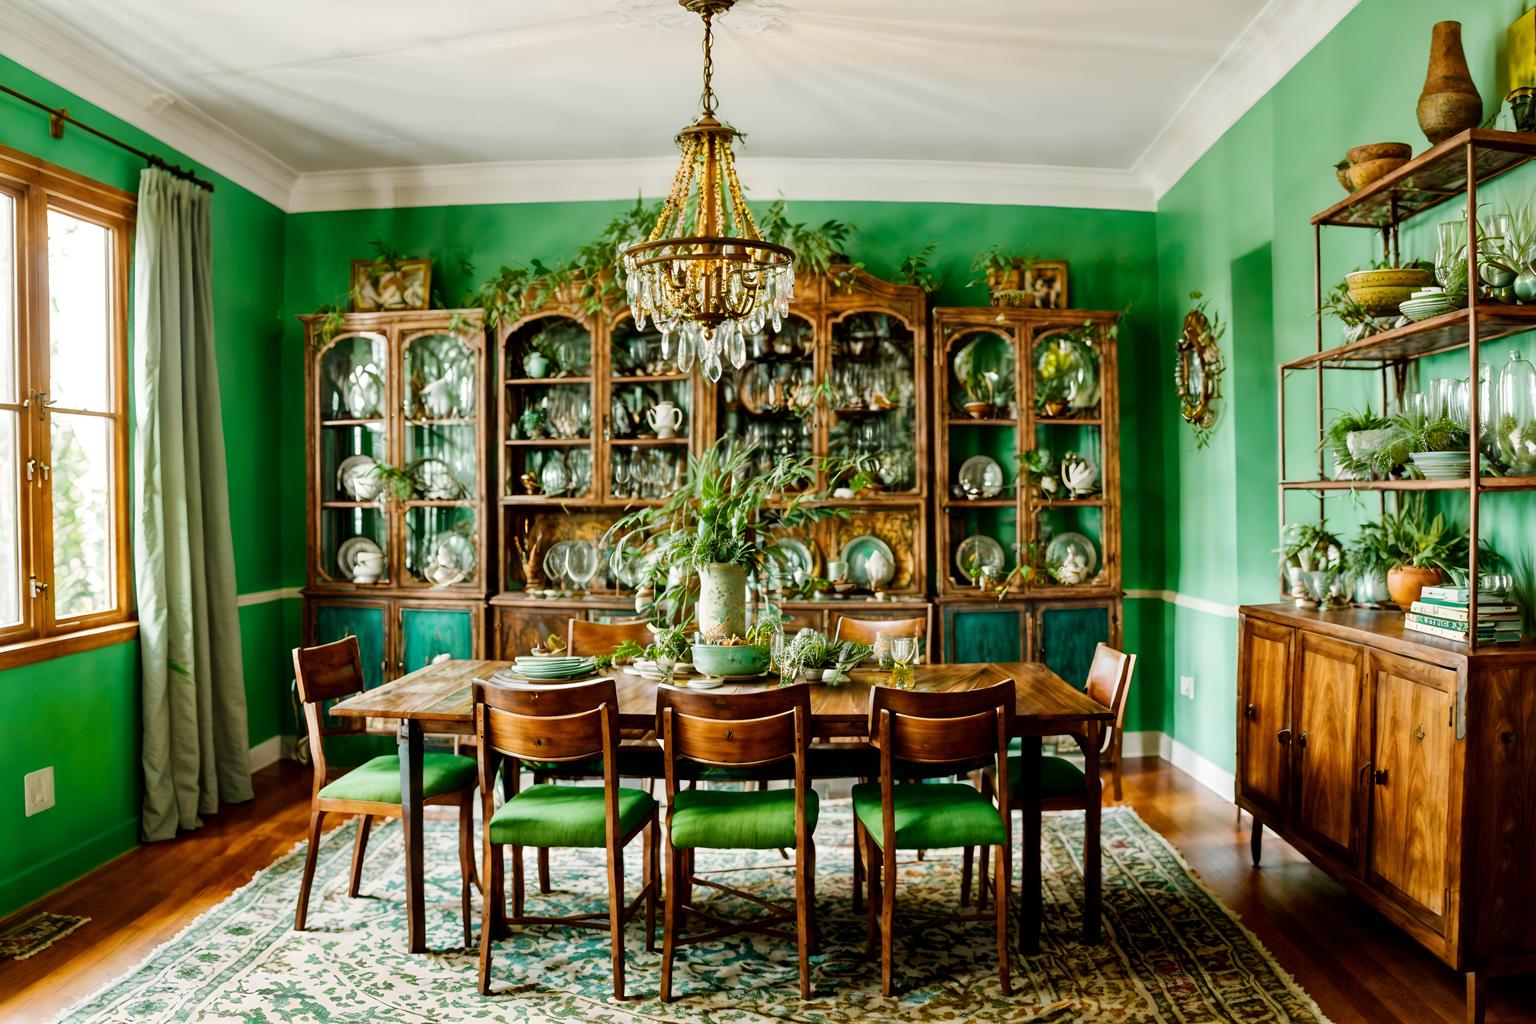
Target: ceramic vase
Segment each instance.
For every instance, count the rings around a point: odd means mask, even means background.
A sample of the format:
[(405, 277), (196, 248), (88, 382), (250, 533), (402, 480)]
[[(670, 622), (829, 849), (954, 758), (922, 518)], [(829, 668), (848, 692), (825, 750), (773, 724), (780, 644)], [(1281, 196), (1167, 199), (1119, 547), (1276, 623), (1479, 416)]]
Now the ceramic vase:
[(1461, 22), (1445, 21), (1434, 25), (1427, 76), (1417, 107), (1418, 120), (1422, 130), (1432, 144), (1437, 144), (1464, 130), (1479, 125), (1484, 117), (1482, 99), (1472, 79), (1461, 42)]
[(746, 570), (743, 566), (725, 563), (714, 563), (699, 569), (700, 591), (697, 603), (697, 615), (700, 632), (706, 636), (722, 631), (726, 637), (744, 635), (746, 630), (745, 614)]
[(1444, 579), (1444, 574), (1438, 569), (1421, 568), (1409, 566), (1399, 566), (1390, 570), (1387, 575), (1387, 585), (1392, 601), (1404, 612), (1411, 610), (1411, 605), (1420, 598), (1423, 588), (1440, 584)]
[(1367, 606), (1384, 606), (1390, 599), (1390, 594), (1385, 573), (1379, 570), (1372, 570), (1358, 575), (1355, 580), (1353, 598), (1356, 603)]

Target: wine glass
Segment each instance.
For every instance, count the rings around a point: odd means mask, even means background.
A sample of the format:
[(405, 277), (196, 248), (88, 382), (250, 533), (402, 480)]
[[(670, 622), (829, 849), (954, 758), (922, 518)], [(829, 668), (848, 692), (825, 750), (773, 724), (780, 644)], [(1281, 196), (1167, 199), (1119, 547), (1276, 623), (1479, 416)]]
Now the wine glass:
[(791, 680), (787, 676), (788, 667), (786, 660), (789, 644), (783, 629), (776, 629), (772, 635), (770, 643), (770, 663), (779, 676), (780, 685), (787, 685)]
[(892, 663), (891, 676), (892, 685), (897, 688), (911, 689), (915, 687), (913, 664), (917, 656), (917, 638), (912, 636), (899, 636), (891, 638), (889, 646)]
[(596, 548), (589, 542), (579, 541), (567, 546), (565, 558), (565, 573), (569, 578), (578, 594), (586, 588), (596, 573), (598, 566), (598, 556)]

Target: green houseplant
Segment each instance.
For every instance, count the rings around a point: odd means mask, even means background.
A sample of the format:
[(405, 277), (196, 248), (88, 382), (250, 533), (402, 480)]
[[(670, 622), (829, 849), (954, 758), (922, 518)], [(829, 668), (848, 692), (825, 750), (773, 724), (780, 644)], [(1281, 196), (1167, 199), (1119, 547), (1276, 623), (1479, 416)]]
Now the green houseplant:
[(1364, 523), (1346, 551), (1346, 562), (1353, 585), (1354, 598), (1357, 603), (1369, 606), (1384, 606), (1390, 599), (1387, 578), (1389, 571), (1396, 566), (1396, 551), (1387, 527), (1381, 522)]
[[(775, 529), (796, 529), (829, 515), (846, 515), (846, 511), (815, 504), (811, 491), (820, 468), (833, 480), (846, 468), (835, 461), (804, 457), (780, 459), (766, 475), (755, 471), (755, 449), (724, 437), (705, 452), (690, 458), (685, 482), (663, 505), (636, 510), (616, 522), (605, 535), (605, 543), (622, 551), (631, 546), (650, 551), (648, 582), (660, 595), (658, 604), (673, 609), (673, 616), (684, 614), (682, 601), (696, 580), (698, 630), (707, 636), (720, 632), (727, 638), (745, 636), (745, 592), (748, 575), (762, 577), (769, 558), (767, 546)], [(847, 485), (857, 490), (868, 482), (857, 472)]]
[(850, 640), (832, 641), (825, 634), (810, 628), (803, 628), (787, 643), (780, 670), (782, 679), (791, 681), (803, 674), (816, 677), (812, 681), (835, 683), (843, 681), (846, 671), (869, 657), (872, 652), (870, 645)]
[(994, 244), (977, 255), (971, 266), (971, 271), (982, 275), (968, 283), (967, 288), (986, 284), (994, 305), (1010, 305), (1033, 306), (1034, 296), (1022, 288), (1023, 275), (1032, 265), (1036, 257), (1024, 255), (999, 244)]
[(1276, 551), (1282, 556), (1281, 561), (1287, 592), (1299, 600), (1307, 599), (1308, 592), (1308, 574), (1338, 568), (1343, 561), (1343, 546), (1338, 537), (1320, 524), (1308, 523), (1288, 523), (1283, 531), (1281, 545)]
[(1362, 412), (1340, 412), (1328, 425), (1322, 444), (1333, 455), (1336, 479), (1369, 480), (1386, 479), (1396, 474), (1408, 460), (1407, 444), (1392, 418), (1376, 414), (1368, 405)]
[(1387, 587), (1393, 601), (1406, 613), (1425, 587), (1443, 583), (1451, 573), (1467, 564), (1468, 544), (1465, 533), (1450, 526), (1442, 512), (1429, 517), (1423, 495), (1403, 496), (1396, 512), (1385, 515), (1381, 522), (1393, 564), (1387, 574)]
[[(847, 244), (857, 229), (852, 224), (830, 218), (817, 226), (789, 219), (786, 201), (781, 198), (770, 203), (759, 220), (762, 237), (767, 241), (789, 246), (795, 253), (796, 270), (825, 275), (834, 263), (848, 263)], [(846, 284), (849, 276), (863, 264), (853, 264), (840, 276), (838, 284)]]

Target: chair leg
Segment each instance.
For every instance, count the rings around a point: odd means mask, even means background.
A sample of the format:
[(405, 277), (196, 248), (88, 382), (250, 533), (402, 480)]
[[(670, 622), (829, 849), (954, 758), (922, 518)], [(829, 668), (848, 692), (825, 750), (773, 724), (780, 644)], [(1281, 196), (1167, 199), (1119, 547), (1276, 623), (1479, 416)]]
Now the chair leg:
[(962, 907), (968, 906), (970, 902), (973, 872), (975, 848), (966, 845), (963, 852), (960, 903)]
[(679, 874), (681, 863), (680, 851), (674, 848), (669, 840), (665, 845), (665, 870), (663, 938), (663, 949), (659, 997), (662, 1002), (670, 1002), (672, 998), (671, 980), (675, 946), (676, 930), (680, 923), (678, 905), (681, 887)]
[(797, 946), (801, 999), (806, 1000), (810, 998), (809, 948), (812, 941), (812, 923), (811, 902), (814, 897), (807, 883), (807, 876), (812, 864), (809, 841), (806, 846), (796, 850), (796, 888)]
[(1011, 865), (1008, 844), (996, 846), (996, 867), (994, 873), (997, 887), (994, 898), (996, 912), (997, 944), (1001, 992), (1005, 998), (1011, 995), (1007, 930), (1008, 908), (1008, 891), (1010, 887)]
[(357, 829), (355, 837), (348, 896), (355, 899), (359, 894), (361, 875), (361, 871), (371, 828), (372, 817), (368, 815), (359, 815), (356, 819)]
[(623, 848), (617, 844), (608, 850), (608, 867), (610, 898), (610, 921), (611, 963), (615, 999), (622, 1001), (624, 997), (625, 956), (624, 951), (624, 897)]
[(1122, 775), (1122, 763), (1123, 759), (1122, 746), (1122, 733), (1117, 729), (1111, 744), (1112, 772), (1114, 799), (1118, 802), (1123, 800)]
[(814, 841), (810, 841), (807, 848), (808, 867), (807, 872), (807, 914), (810, 926), (808, 937), (808, 947), (811, 955), (821, 955), (819, 918), (817, 911), (816, 888), (816, 861), (817, 855)]
[[(977, 875), (978, 879), (976, 908), (978, 912), (985, 912), (988, 904), (989, 892), (989, 868), (988, 864), (989, 858), (987, 848), (981, 848), (980, 854), (977, 858)], [(1003, 881), (1000, 885), (1006, 885), (1006, 880)]]
[(853, 823), (852, 884), (852, 902), (853, 912), (857, 914), (863, 911), (864, 859), (863, 853), (865, 831), (856, 816)]
[(461, 797), (459, 808), (459, 843), (461, 878), (461, 910), (466, 948), (473, 948), (472, 916), (472, 881), (474, 873), (473, 790), (465, 792)]
[(644, 849), (643, 870), (646, 893), (645, 924), (646, 922), (645, 947), (647, 952), (655, 952), (655, 935), (657, 900), (659, 887), (658, 864), (660, 821), (654, 819), (647, 828), (644, 839)]
[(537, 853), (538, 887), (540, 893), (547, 894), (551, 892), (549, 857), (549, 847), (539, 847)]
[(896, 851), (892, 849), (884, 851), (882, 862), (882, 919), (881, 950), (882, 992), (887, 998), (893, 995), (894, 920), (896, 893)]
[(866, 912), (867, 916), (866, 933), (866, 957), (874, 958), (882, 896), (880, 881), (882, 867), (881, 862), (882, 855), (875, 844), (869, 832), (865, 829), (865, 858), (867, 874)]
[(307, 907), (316, 866), (323, 822), (326, 812), (312, 809), (310, 823), (308, 847), (295, 916), (294, 930), (303, 930), (305, 926)]
[(521, 918), (524, 914), (524, 848), (520, 846), (511, 846), (512, 870), (512, 882), (513, 918)]
[(488, 995), (490, 990), (491, 947), (494, 933), (498, 931), (497, 923), (503, 896), (500, 886), (500, 872), (498, 868), (499, 852), (486, 837), (483, 841), (483, 870), (482, 877), (486, 880), (482, 893), (481, 935), (478, 968), (478, 990), (481, 995)]

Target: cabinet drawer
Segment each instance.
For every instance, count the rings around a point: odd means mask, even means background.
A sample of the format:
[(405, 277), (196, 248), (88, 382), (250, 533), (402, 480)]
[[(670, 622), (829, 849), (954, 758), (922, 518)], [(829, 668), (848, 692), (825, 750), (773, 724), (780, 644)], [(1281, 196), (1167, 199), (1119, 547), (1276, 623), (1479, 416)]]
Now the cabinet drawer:
[(1295, 831), (1320, 851), (1334, 857), (1353, 872), (1358, 870), (1357, 857), (1365, 739), (1360, 736), (1362, 723), (1370, 720), (1363, 694), (1365, 650), (1358, 645), (1303, 631), (1298, 637), (1295, 655), (1297, 664), (1293, 682), (1292, 720), (1294, 733), (1292, 820)]
[(1236, 784), (1238, 798), (1268, 816), (1271, 826), (1283, 826), (1288, 809), (1288, 789), (1290, 754), (1290, 685), (1295, 629), (1246, 617), (1241, 620), (1238, 677), (1239, 712), (1237, 730), (1238, 751)]

